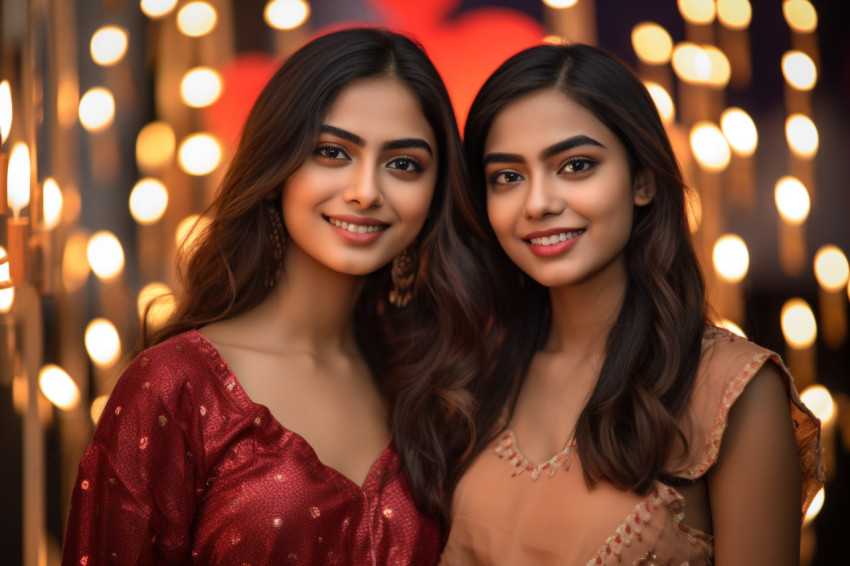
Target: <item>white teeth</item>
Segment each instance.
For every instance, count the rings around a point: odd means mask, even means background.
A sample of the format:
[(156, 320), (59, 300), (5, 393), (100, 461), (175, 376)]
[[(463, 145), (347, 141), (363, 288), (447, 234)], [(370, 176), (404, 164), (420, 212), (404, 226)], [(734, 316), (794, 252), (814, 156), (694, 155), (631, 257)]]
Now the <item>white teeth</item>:
[(576, 237), (585, 231), (583, 230), (575, 230), (577, 231), (563, 232), (558, 234), (530, 239), (530, 244), (537, 245), (548, 246)]
[(361, 225), (350, 223), (332, 218), (328, 218), (329, 223), (351, 233), (358, 233), (360, 234), (380, 231), (384, 229), (384, 226), (378, 225)]

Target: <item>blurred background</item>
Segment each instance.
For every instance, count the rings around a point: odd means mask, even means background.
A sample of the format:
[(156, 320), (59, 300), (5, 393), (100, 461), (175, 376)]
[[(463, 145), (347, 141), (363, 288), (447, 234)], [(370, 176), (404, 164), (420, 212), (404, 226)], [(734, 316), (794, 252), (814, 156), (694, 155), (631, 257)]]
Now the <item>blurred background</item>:
[[(850, 21), (842, 2), (822, 0), (408, 0), (0, 0), (0, 455), (0, 562), (30, 566), (58, 563), (67, 505), (77, 466), (111, 388), (138, 346), (141, 307), (174, 287), (174, 252), (209, 202), (235, 148), (243, 118), (260, 89), (286, 55), (317, 34), (356, 24), (378, 25), (407, 33), (422, 43), (448, 84), (461, 124), (477, 88), (498, 64), (520, 49), (543, 42), (585, 42), (607, 49), (633, 68), (656, 99), (691, 189), (692, 226), (708, 282), (716, 321), (783, 355), (807, 404), (822, 419), (827, 481), (804, 526), (801, 562), (805, 565), (844, 564), (850, 505), (850, 346), (847, 338), (850, 187)], [(166, 300), (148, 315), (154, 325), (170, 312)]]

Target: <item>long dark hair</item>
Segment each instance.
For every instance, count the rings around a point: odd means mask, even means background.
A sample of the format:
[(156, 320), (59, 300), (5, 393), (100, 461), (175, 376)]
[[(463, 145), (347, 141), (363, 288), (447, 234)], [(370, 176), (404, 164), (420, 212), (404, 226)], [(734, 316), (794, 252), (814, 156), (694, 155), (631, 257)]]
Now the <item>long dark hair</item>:
[[(417, 502), (426, 513), (445, 522), (448, 516), (448, 499), (444, 477), (452, 452), (433, 440), (435, 434), (429, 427), (442, 428), (444, 419), (472, 422), (452, 407), (457, 401), (451, 392), (470, 380), (476, 363), (464, 361), (476, 351), (477, 322), (469, 293), (464, 292), (467, 273), (476, 269), (465, 240), (457, 236), (455, 225), (471, 209), (464, 189), (468, 178), (461, 142), (450, 100), (440, 76), (422, 49), (409, 38), (389, 31), (370, 28), (352, 28), (324, 35), (305, 45), (286, 60), (264, 88), (248, 116), (237, 151), (206, 214), (211, 220), (191, 249), (184, 252), (180, 268), (183, 289), (176, 312), (165, 325), (147, 337), (146, 345), (158, 343), (180, 332), (234, 316), (259, 304), (270, 291), (262, 275), (279, 269), (270, 240), (272, 225), (265, 206), (270, 199), (279, 210), (283, 184), (306, 160), (313, 149), (324, 117), (343, 88), (359, 79), (391, 77), (400, 81), (412, 92), (438, 141), (436, 188), (427, 219), (413, 247), (418, 249), (419, 265), (413, 302), (401, 310), (389, 304), (390, 270), (388, 265), (367, 276), (354, 315), (358, 345), (394, 409), (390, 425)], [(425, 384), (426, 375), (435, 376)]]
[(490, 253), (486, 255), (486, 268), (492, 271), (491, 284), (484, 295), (493, 314), (493, 340), (498, 354), (473, 390), (480, 403), (477, 419), (481, 434), (475, 448), (481, 451), (500, 431), (500, 411), (513, 409), (530, 360), (546, 339), (552, 315), (548, 289), (526, 276), (502, 252), (487, 220), (483, 151), (492, 121), (505, 106), (527, 95), (546, 89), (556, 89), (588, 110), (619, 138), (626, 150), (632, 178), (643, 175), (655, 182), (656, 194), (650, 205), (635, 208), (635, 222), (626, 249), (627, 283), (623, 305), (607, 339), (605, 360), (593, 391), (576, 424), (577, 449), (589, 487), (601, 480), (644, 494), (664, 472), (665, 463), (686, 440), (677, 423), (690, 398), (701, 351), (701, 340), (706, 322), (704, 284), (690, 236), (686, 213), (685, 188), (680, 169), (653, 101), (642, 84), (624, 64), (599, 49), (584, 45), (532, 47), (510, 58), (486, 81), (473, 103), (467, 119), (464, 139), (472, 177), (472, 197), (479, 227), (488, 233)]

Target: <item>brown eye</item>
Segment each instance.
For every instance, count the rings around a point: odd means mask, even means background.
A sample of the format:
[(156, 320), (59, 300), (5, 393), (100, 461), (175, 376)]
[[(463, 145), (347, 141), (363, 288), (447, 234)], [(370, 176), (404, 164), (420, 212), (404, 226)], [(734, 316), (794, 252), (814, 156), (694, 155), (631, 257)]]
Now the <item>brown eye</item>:
[(334, 145), (321, 145), (315, 150), (315, 154), (328, 160), (334, 161), (347, 160), (350, 158), (341, 147)]
[(582, 157), (578, 157), (576, 158), (572, 158), (566, 161), (560, 171), (560, 173), (575, 174), (585, 173), (592, 169), (597, 164), (594, 160)]
[(389, 162), (387, 166), (389, 168), (398, 170), (405, 173), (418, 173), (425, 169), (417, 160), (409, 157), (398, 157)]

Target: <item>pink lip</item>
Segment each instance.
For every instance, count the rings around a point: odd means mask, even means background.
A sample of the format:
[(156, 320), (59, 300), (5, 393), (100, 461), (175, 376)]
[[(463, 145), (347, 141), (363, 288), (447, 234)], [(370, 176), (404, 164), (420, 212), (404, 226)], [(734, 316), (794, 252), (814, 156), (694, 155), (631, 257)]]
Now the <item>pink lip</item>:
[(575, 228), (553, 228), (545, 230), (532, 232), (522, 236), (521, 240), (524, 240), (534, 254), (540, 257), (549, 257), (561, 254), (569, 250), (576, 244), (583, 232), (566, 240), (550, 245), (540, 245), (534, 244), (529, 240), (565, 233), (574, 232), (581, 229)]
[(384, 233), (383, 229), (375, 231), (362, 233), (358, 232), (352, 232), (333, 223), (335, 221), (341, 223), (352, 224), (360, 226), (373, 227), (380, 227), (384, 228), (391, 225), (384, 221), (373, 218), (351, 215), (323, 215), (333, 231), (344, 240), (350, 243), (362, 245), (371, 243), (377, 240)]

